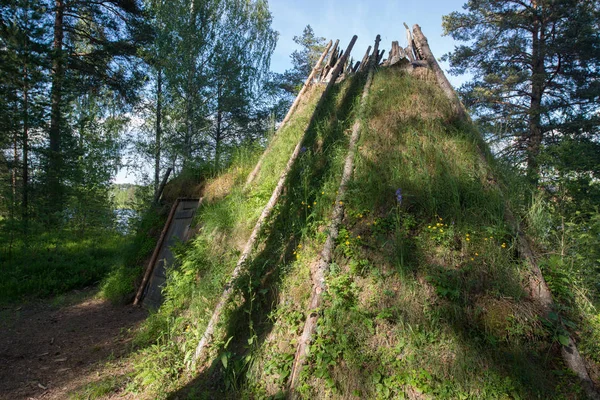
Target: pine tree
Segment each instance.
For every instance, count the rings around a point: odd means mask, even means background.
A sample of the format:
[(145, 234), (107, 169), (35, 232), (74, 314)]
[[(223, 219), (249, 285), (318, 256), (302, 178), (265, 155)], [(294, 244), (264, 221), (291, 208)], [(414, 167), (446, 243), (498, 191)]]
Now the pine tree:
[(600, 119), (596, 111), (600, 93), (600, 38), (598, 30), (598, 6), (593, 0), (471, 0), (465, 6), (465, 12), (454, 12), (444, 17), (445, 32), (460, 41), (469, 41), (468, 45), (459, 45), (449, 57), (453, 73), (470, 72), (474, 78), (460, 89), (468, 106), (472, 108), (484, 128), (515, 164), (525, 163), (529, 180), (536, 185), (540, 176), (540, 156), (545, 148), (566, 139), (575, 139), (597, 135)]

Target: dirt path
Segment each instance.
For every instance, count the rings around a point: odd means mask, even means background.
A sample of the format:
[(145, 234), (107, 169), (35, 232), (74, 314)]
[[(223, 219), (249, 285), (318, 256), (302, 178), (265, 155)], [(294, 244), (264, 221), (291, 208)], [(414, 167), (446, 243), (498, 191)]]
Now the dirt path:
[[(69, 294), (66, 298), (15, 307), (0, 309), (0, 399), (62, 399), (69, 398), (69, 393), (79, 389), (91, 382), (96, 382), (106, 378), (106, 374), (119, 375), (119, 359), (131, 351), (132, 330), (147, 316), (144, 310), (130, 306), (114, 306), (105, 301), (94, 298), (95, 290), (86, 290)], [(113, 361), (113, 368), (106, 368), (107, 361)]]

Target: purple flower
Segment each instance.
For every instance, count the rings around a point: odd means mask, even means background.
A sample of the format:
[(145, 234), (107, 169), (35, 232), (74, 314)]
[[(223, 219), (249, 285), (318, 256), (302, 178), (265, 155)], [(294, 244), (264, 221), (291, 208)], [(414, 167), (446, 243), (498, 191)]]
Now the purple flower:
[(395, 193), (398, 204), (401, 204), (403, 199), (402, 192), (401, 188), (398, 188)]
[(302, 146), (300, 150), (301, 153), (303, 153), (307, 151), (307, 148), (304, 146)]

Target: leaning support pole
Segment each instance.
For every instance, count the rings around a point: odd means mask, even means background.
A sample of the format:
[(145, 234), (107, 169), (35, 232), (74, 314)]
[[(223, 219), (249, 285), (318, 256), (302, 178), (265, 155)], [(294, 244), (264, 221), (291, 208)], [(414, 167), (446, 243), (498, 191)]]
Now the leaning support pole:
[(316, 328), (318, 316), (317, 308), (321, 305), (323, 291), (326, 291), (325, 275), (328, 271), (339, 230), (343, 215), (343, 200), (345, 196), (348, 184), (353, 173), (355, 153), (361, 130), (361, 118), (373, 79), (374, 71), (379, 53), (378, 49), (381, 36), (377, 35), (374, 50), (367, 64), (368, 76), (363, 91), (359, 108), (359, 112), (354, 123), (342, 176), (332, 215), (332, 218), (327, 238), (320, 256), (317, 268), (313, 273), (313, 287), (309, 307), (310, 312), (306, 320), (302, 334), (297, 347), (290, 377), (289, 384), (288, 397), (295, 397), (300, 372), (305, 361), (309, 344)]
[(270, 216), (283, 190), (287, 177), (300, 153), (305, 138), (307, 133), (314, 124), (317, 112), (321, 108), (328, 93), (333, 86), (337, 78), (340, 74), (353, 47), (357, 39), (356, 34), (352, 39), (343, 57), (339, 59), (333, 71), (332, 78), (324, 90), (315, 108), (315, 110), (301, 138), (297, 144), (284, 170), (281, 175), (269, 201), (263, 210), (246, 244), (241, 256), (238, 261), (230, 279), (215, 308), (212, 316), (201, 339), (196, 348), (192, 362), (193, 367), (204, 360), (208, 346), (212, 342), (213, 338), (214, 332), (218, 324), (222, 313), (232, 296), (234, 291), (234, 283), (243, 271), (265, 222)]
[(136, 294), (133, 304), (134, 306), (138, 305), (141, 298), (144, 290), (152, 273), (157, 260), (159, 254), (165, 239), (166, 234), (172, 221), (180, 201), (180, 199), (177, 199), (172, 206), (169, 215), (158, 240), (154, 251), (149, 261), (144, 275), (141, 283)]
[[(505, 218), (511, 228), (516, 232), (518, 248), (522, 258), (526, 261), (529, 266), (530, 271), (529, 282), (529, 289), (532, 296), (542, 308), (545, 315), (553, 310), (554, 306), (552, 296), (548, 287), (526, 236), (519, 226), (509, 207), (505, 207)], [(568, 346), (561, 345), (561, 354), (566, 365), (578, 376), (589, 399), (600, 400), (600, 394), (595, 386), (588, 373), (582, 358), (571, 335), (569, 335)]]
[(161, 182), (155, 193), (153, 200), (153, 204), (158, 204), (163, 191), (166, 185), (168, 179), (172, 171), (172, 167), (169, 167), (165, 173)]
[(437, 83), (441, 88), (446, 96), (451, 102), (455, 115), (460, 119), (464, 119), (466, 116), (466, 112), (460, 100), (431, 51), (426, 38), (423, 34), (419, 25), (415, 24), (413, 27), (414, 40), (418, 50), (422, 54), (435, 75)]
[(261, 156), (253, 171), (249, 174), (243, 190), (246, 190), (256, 177), (262, 166), (262, 164), (266, 155), (270, 150), (273, 139), (282, 129), (287, 123), (298, 106), (307, 89), (311, 84), (317, 73), (321, 70), (321, 66), (332, 45), (332, 41), (329, 41), (328, 45), (315, 65), (311, 72), (290, 108), (284, 119), (281, 123), (275, 134), (271, 140), (270, 144)]

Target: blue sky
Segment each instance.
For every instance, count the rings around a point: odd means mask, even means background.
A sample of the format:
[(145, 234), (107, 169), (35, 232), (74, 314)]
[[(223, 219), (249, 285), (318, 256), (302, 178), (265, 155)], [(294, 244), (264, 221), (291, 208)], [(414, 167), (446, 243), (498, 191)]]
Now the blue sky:
[[(442, 16), (454, 11), (460, 11), (467, 0), (426, 0), (416, 1), (412, 0), (380, 1), (376, 3), (372, 0), (268, 0), (273, 17), (273, 27), (280, 34), (277, 46), (272, 58), (271, 69), (277, 72), (282, 72), (291, 66), (289, 56), (297, 47), (293, 40), (293, 36), (299, 36), (307, 24), (311, 25), (317, 35), (330, 39), (340, 39), (340, 43), (344, 49), (354, 34), (359, 37), (352, 54), (356, 58), (362, 58), (368, 46), (373, 44), (376, 35), (380, 34), (382, 38), (380, 48), (390, 50), (392, 40), (398, 40), (401, 46), (406, 46), (404, 21), (412, 28), (413, 23), (419, 24), (427, 37), (434, 55), (439, 58), (453, 49), (456, 43), (451, 37), (442, 37)], [(464, 78), (447, 75), (454, 86), (460, 86)], [(445, 70), (447, 66), (442, 62), (442, 66)]]

